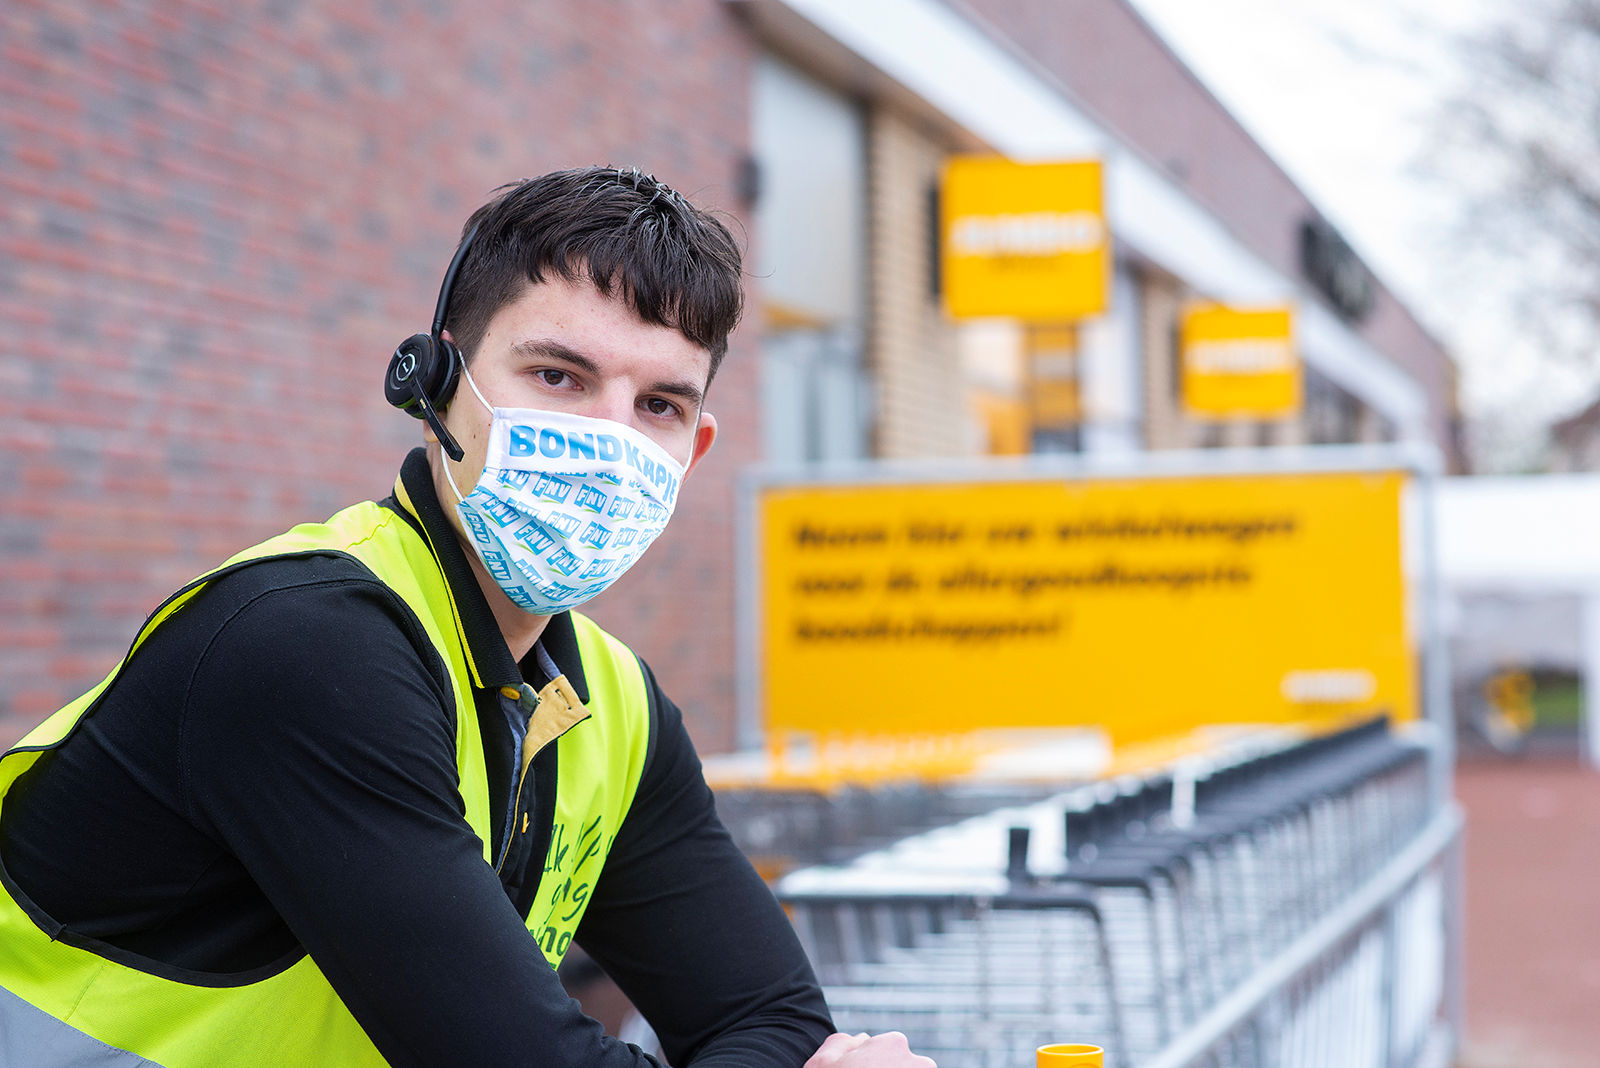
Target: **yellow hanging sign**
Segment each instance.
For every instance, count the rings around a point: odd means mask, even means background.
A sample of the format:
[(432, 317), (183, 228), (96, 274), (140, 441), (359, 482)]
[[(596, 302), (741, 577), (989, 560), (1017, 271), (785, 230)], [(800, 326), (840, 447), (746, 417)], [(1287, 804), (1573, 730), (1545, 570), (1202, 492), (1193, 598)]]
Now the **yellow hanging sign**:
[(1101, 313), (1107, 308), (1112, 248), (1104, 216), (1102, 168), (1098, 161), (1023, 164), (996, 157), (953, 157), (945, 166), (941, 195), (942, 275), (946, 305), (952, 317), (1010, 317), (1033, 321), (1066, 321)]
[(1400, 525), (1401, 472), (874, 485), (770, 486), (759, 490), (764, 704), (769, 737), (804, 731), (820, 736), (958, 734), (982, 727), (1105, 726), (1119, 745), (1174, 734), (1206, 723), (1285, 722), (1385, 710), (1401, 719), (1415, 715), (1412, 652), (1407, 639)]
[(1244, 310), (1203, 303), (1186, 309), (1179, 328), (1183, 405), (1191, 417), (1210, 420), (1247, 419), (1271, 420), (1291, 417), (1299, 411), (1302, 403), (1302, 370), (1293, 339), (1292, 312), (1289, 308)]

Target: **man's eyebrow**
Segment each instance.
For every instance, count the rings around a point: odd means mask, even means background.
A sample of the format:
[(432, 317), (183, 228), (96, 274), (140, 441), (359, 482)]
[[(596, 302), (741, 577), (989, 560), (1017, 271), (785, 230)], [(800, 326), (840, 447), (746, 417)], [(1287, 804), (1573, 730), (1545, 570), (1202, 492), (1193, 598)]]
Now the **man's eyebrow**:
[[(512, 345), (513, 351), (525, 357), (551, 359), (570, 364), (590, 374), (598, 376), (603, 372), (595, 360), (554, 339), (529, 339)], [(703, 402), (704, 391), (692, 383), (680, 381), (661, 381), (650, 386), (647, 392), (657, 393), (680, 397), (697, 409)]]
[(516, 343), (512, 347), (513, 351), (526, 357), (554, 359), (571, 364), (590, 374), (598, 375), (602, 372), (596, 361), (558, 341), (547, 339), (533, 339)]
[(659, 382), (650, 387), (649, 392), (665, 394), (680, 397), (688, 401), (691, 406), (698, 408), (703, 401), (703, 391), (690, 383), (684, 382)]

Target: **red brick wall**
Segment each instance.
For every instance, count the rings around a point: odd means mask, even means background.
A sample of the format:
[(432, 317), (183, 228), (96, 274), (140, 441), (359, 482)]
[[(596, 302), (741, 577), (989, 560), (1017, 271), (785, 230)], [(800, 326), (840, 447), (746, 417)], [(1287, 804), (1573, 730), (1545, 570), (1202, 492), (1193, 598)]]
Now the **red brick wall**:
[[(7, 742), (98, 679), (119, 658), (143, 616), (177, 585), (250, 543), (363, 498), (383, 496), (420, 426), (383, 404), (379, 379), (394, 344), (425, 325), (461, 219), (499, 183), (570, 164), (639, 164), (706, 203), (733, 210), (732, 174), (747, 149), (750, 41), (717, 0), (472, 0), (357, 0), (351, 3), (8, 0), (0, 8), (0, 587), (0, 743)], [(732, 469), (755, 452), (755, 370), (746, 331), (710, 397), (725, 423), (722, 444), (688, 486), (674, 528), (595, 613), (652, 662), (705, 748), (726, 747), (732, 735)]]

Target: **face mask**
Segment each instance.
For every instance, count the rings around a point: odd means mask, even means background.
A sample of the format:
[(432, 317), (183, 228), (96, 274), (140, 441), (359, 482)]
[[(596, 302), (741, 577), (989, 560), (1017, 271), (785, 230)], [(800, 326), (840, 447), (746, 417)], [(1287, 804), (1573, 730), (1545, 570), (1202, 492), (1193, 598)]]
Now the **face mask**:
[(469, 375), (464, 375), (474, 394), (493, 413), (485, 469), (472, 491), (463, 497), (446, 462), (446, 471), (474, 551), (506, 596), (526, 612), (547, 616), (578, 606), (606, 589), (631, 566), (665, 527), (673, 511), (684, 468), (648, 437), (628, 426), (607, 420), (531, 409), (495, 408), (487, 404)]

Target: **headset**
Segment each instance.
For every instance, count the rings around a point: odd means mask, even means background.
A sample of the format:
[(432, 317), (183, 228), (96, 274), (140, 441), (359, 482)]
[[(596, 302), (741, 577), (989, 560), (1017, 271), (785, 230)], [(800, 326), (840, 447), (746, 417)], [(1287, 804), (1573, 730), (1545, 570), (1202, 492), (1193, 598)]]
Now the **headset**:
[(385, 396), (389, 403), (416, 418), (425, 419), (452, 460), (460, 462), (465, 452), (445, 427), (437, 410), (448, 404), (457, 389), (464, 362), (457, 345), (442, 336), (456, 275), (473, 244), (479, 224), (475, 224), (458, 246), (442, 282), (430, 333), (416, 333), (399, 345), (392, 356), (385, 378)]
[[(437, 410), (448, 404), (457, 389), (465, 360), (455, 344), (442, 336), (456, 276), (473, 244), (482, 220), (465, 234), (450, 263), (440, 289), (431, 331), (412, 335), (399, 345), (390, 360), (385, 381), (385, 396), (389, 403), (416, 418), (425, 419), (452, 460), (461, 461), (465, 452), (443, 424)], [(609, 170), (607, 179), (641, 194), (646, 183), (651, 186), (651, 198), (642, 210), (648, 210), (661, 200), (681, 211), (687, 209), (681, 195), (654, 177), (635, 168)]]

